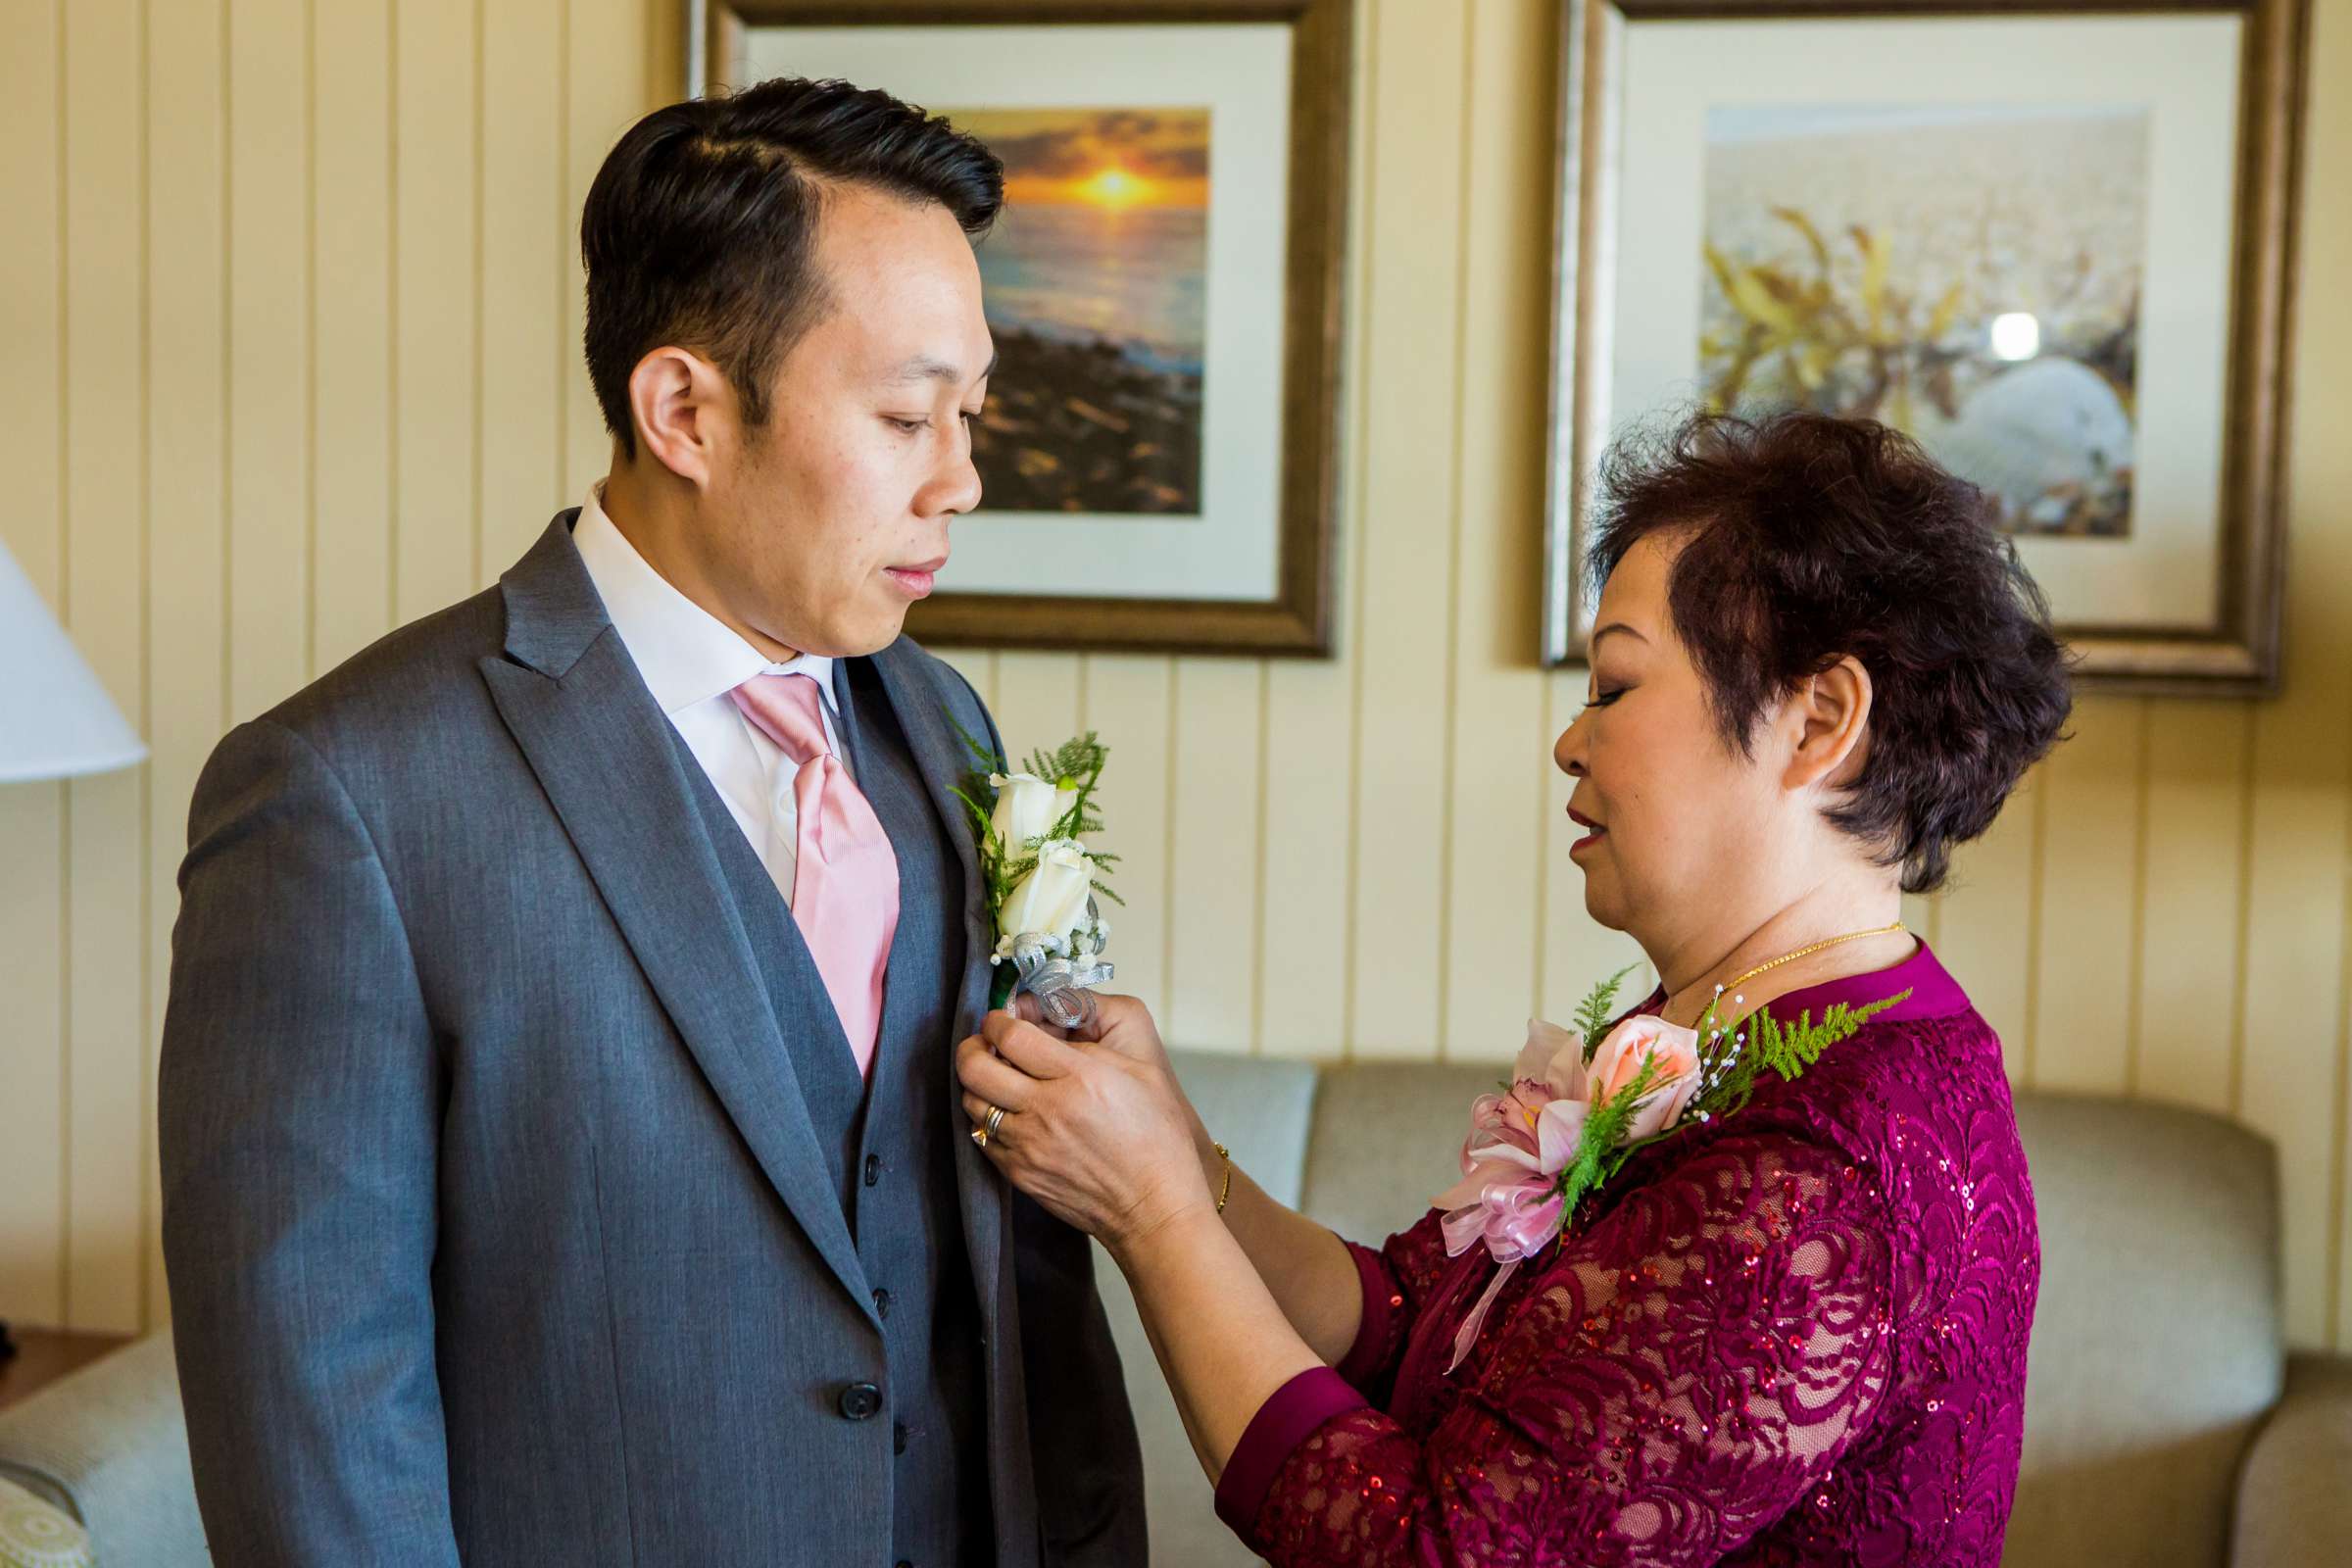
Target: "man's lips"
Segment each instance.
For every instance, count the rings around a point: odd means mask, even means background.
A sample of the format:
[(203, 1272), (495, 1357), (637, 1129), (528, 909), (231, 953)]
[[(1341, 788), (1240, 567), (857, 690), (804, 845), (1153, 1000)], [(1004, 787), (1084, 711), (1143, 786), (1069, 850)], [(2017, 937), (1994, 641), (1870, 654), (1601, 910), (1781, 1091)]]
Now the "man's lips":
[(947, 564), (948, 557), (942, 556), (918, 564), (885, 567), (885, 574), (904, 591), (918, 599), (926, 597), (932, 592), (937, 572)]

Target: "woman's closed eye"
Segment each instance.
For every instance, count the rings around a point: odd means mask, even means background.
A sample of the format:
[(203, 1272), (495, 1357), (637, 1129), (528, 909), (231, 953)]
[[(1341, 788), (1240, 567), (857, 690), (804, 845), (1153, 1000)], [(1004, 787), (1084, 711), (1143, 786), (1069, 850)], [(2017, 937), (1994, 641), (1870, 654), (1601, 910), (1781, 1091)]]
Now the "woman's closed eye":
[(1630, 687), (1618, 687), (1594, 691), (1588, 699), (1586, 705), (1587, 709), (1608, 707), (1626, 694)]

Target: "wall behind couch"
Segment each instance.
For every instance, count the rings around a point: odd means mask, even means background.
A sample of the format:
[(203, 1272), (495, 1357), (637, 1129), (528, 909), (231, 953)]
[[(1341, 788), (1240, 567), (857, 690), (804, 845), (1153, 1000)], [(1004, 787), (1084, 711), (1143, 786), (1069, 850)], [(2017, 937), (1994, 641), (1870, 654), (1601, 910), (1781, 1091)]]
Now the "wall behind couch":
[[(0, 793), (0, 1315), (132, 1330), (167, 1313), (156, 1232), (152, 1088), (186, 798), (216, 737), (389, 628), (486, 584), (602, 466), (606, 448), (578, 364), (573, 224), (586, 182), (614, 134), (678, 80), (676, 0), (0, 0), (0, 531), (156, 750), (140, 771)], [(1180, 1044), (1272, 1054), (1504, 1059), (1531, 1010), (1559, 1014), (1628, 949), (1585, 918), (1547, 748), (1582, 700), (1583, 676), (1533, 668), (1545, 366), (1553, 38), (1552, 0), (1360, 0), (1340, 660), (1327, 663), (956, 652), (1018, 747), (1096, 727), (1115, 749), (1106, 804), (1129, 907), (1117, 914), (1117, 959)], [(2333, 438), (2352, 413), (2352, 216), (2316, 198), (2352, 180), (2352, 0), (2315, 0), (2286, 696), (2262, 705), (2086, 700), (2074, 738), (1960, 864), (1958, 887), (1913, 912), (2005, 1036), (2019, 1083), (2137, 1095), (2221, 1109), (2278, 1140), (2285, 1173), (2289, 1328), (2299, 1343), (2352, 1348), (2352, 1181), (2346, 1141), (2352, 903), (2352, 446)]]

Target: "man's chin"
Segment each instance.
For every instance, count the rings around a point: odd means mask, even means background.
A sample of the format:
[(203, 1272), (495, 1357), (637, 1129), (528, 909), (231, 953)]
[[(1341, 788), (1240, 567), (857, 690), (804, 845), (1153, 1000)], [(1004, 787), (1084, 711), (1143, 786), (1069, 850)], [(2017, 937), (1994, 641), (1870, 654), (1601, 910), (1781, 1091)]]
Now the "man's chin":
[(904, 635), (906, 615), (903, 608), (898, 613), (866, 621), (855, 628), (844, 628), (839, 639), (843, 651), (833, 657), (842, 658), (869, 657), (893, 645)]

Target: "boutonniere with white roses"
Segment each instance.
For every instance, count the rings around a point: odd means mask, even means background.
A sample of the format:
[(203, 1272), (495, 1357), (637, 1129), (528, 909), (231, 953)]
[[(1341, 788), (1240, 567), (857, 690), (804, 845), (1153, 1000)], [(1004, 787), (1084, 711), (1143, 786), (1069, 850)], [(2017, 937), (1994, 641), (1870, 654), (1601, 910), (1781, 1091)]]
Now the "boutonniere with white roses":
[(1014, 771), (991, 748), (965, 735), (978, 766), (956, 792), (971, 816), (992, 922), (993, 1006), (1004, 1006), (1020, 990), (1037, 996), (1050, 1022), (1075, 1028), (1093, 1014), (1091, 988), (1113, 977), (1113, 965), (1101, 960), (1110, 933), (1097, 897), (1120, 902), (1104, 881), (1117, 857), (1089, 851), (1083, 839), (1104, 827), (1094, 811), (1094, 797), (1107, 760), (1107, 750), (1091, 731), (1052, 752), (1034, 752), (1025, 769)]
[(1483, 1242), (1500, 1268), (1458, 1333), (1448, 1373), (1466, 1356), (1494, 1300), (1518, 1267), (1563, 1235), (1585, 1198), (1605, 1185), (1639, 1150), (1671, 1136), (1688, 1122), (1708, 1123), (1744, 1107), (1762, 1071), (1791, 1080), (1873, 1016), (1908, 997), (1908, 991), (1858, 1009), (1838, 1003), (1816, 1024), (1806, 1010), (1793, 1025), (1782, 1025), (1765, 1009), (1727, 1023), (1721, 987), (1695, 1028), (1679, 1027), (1655, 1015), (1635, 1014), (1610, 1025), (1617, 992), (1630, 967), (1598, 985), (1578, 1009), (1574, 1030), (1534, 1019), (1510, 1079), (1475, 1101), (1461, 1157), (1462, 1180), (1436, 1199), (1449, 1256), (1459, 1256)]

